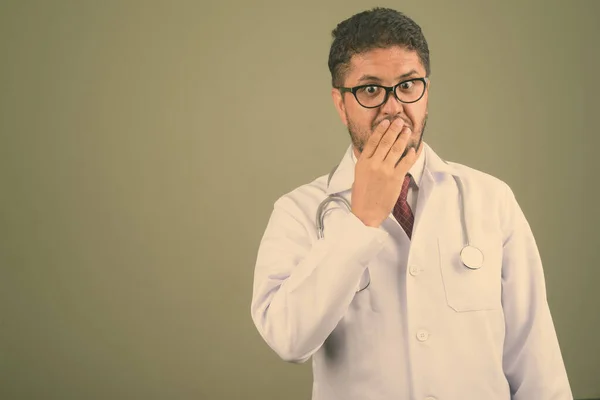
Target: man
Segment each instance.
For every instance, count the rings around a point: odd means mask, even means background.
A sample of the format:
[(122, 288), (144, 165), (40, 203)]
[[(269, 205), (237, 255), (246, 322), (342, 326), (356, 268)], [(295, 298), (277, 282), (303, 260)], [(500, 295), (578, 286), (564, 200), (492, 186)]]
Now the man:
[[(564, 400), (573, 399), (547, 302), (541, 261), (532, 232), (510, 188), (499, 179), (457, 163), (445, 163), (423, 140), (428, 112), (429, 48), (418, 24), (398, 11), (377, 8), (357, 14), (337, 25), (329, 57), (334, 104), (353, 141), (334, 173), (302, 186), (277, 200), (258, 250), (251, 310), (254, 324), (266, 342), (284, 361), (303, 362), (313, 357), (313, 400), (389, 399), (464, 400)], [(323, 207), (323, 238), (317, 232), (319, 204), (332, 193), (342, 198)], [(477, 249), (464, 264), (461, 255), (467, 240)], [(343, 206), (344, 198), (350, 205), (350, 211)]]

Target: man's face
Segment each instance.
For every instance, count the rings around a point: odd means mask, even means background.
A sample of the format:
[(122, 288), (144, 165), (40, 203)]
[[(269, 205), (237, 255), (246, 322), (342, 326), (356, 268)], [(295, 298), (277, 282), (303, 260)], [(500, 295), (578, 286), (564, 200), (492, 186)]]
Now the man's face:
[[(353, 94), (349, 92), (341, 94), (338, 89), (332, 89), (332, 94), (336, 108), (342, 120), (347, 127), (355, 149), (355, 155), (359, 156), (369, 138), (380, 122), (386, 119), (393, 121), (400, 117), (412, 131), (407, 150), (413, 147), (417, 149), (423, 136), (428, 114), (428, 87), (422, 98), (414, 103), (406, 104), (399, 101), (390, 93), (385, 103), (377, 108), (365, 108), (358, 103)], [(425, 77), (425, 70), (416, 52), (395, 46), (387, 49), (375, 49), (352, 57), (349, 71), (344, 82), (344, 87), (351, 87), (368, 84), (377, 84), (387, 86), (393, 86), (404, 80), (420, 77)]]

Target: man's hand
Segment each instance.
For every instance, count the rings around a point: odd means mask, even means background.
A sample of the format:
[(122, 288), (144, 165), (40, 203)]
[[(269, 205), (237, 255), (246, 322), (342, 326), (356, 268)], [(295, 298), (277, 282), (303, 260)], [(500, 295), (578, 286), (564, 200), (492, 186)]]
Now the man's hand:
[(365, 225), (378, 228), (391, 212), (399, 196), (405, 176), (422, 152), (423, 146), (422, 140), (417, 152), (412, 148), (402, 157), (411, 135), (411, 129), (403, 125), (404, 121), (398, 117), (390, 126), (388, 120), (383, 120), (371, 136), (357, 161), (355, 169), (355, 179), (352, 188), (352, 211)]

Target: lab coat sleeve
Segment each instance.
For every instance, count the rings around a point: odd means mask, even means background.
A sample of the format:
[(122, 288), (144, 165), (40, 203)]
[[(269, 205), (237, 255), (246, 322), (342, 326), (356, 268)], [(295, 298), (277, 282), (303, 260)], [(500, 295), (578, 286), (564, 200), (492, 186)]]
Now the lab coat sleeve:
[(317, 241), (310, 238), (316, 237), (316, 230), (302, 222), (300, 207), (293, 200), (284, 196), (276, 202), (260, 244), (255, 267), (251, 314), (255, 325), (264, 340), (283, 360), (296, 363), (304, 362), (319, 349), (346, 312), (355, 294), (361, 277), (369, 262), (383, 247), (384, 238), (389, 234), (382, 229), (366, 226), (353, 214), (347, 211), (333, 230), (325, 231), (325, 238)]
[(506, 324), (503, 356), (503, 368), (511, 389), (512, 400), (565, 400), (573, 398), (553, 322), (547, 301), (544, 275), (540, 255), (531, 229), (511, 189), (505, 184), (505, 204), (503, 217), (505, 234), (503, 254), (502, 277), (502, 301)]

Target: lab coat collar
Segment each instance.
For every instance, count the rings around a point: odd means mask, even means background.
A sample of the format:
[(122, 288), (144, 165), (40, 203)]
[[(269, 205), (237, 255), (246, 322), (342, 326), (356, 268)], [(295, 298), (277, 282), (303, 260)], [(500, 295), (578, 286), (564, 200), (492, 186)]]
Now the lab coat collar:
[[(447, 163), (439, 157), (427, 143), (423, 141), (424, 148), (420, 158), (423, 158), (422, 174), (420, 174), (419, 166), (421, 159), (408, 171), (413, 175), (419, 187), (423, 175), (429, 176), (435, 180), (443, 179), (443, 176), (448, 174), (453, 175), (458, 175), (457, 171), (452, 165)], [(331, 178), (330, 184), (326, 190), (327, 195), (343, 192), (351, 189), (354, 181), (355, 163), (353, 157), (353, 146), (350, 144), (337, 168)]]

